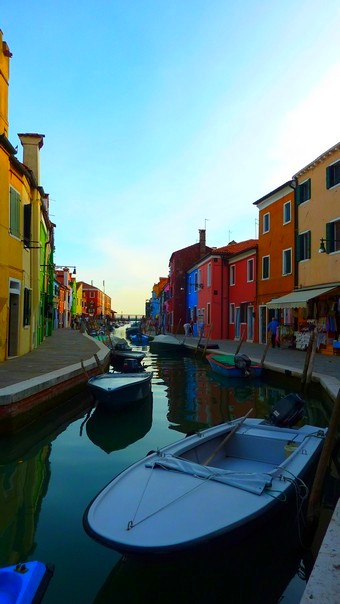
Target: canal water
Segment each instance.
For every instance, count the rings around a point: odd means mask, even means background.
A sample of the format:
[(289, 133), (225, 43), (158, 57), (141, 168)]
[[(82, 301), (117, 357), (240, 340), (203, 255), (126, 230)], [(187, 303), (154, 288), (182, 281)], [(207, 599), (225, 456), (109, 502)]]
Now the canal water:
[[(44, 604), (141, 603), (210, 603), (223, 601), (233, 604), (271, 603), (280, 602), (291, 604), (299, 603), (312, 563), (312, 550), (293, 549), (287, 539), (278, 540), (263, 531), (233, 550), (221, 547), (178, 557), (141, 559), (127, 558), (97, 543), (85, 533), (82, 522), (84, 511), (91, 500), (115, 475), (153, 449), (164, 446), (184, 437), (189, 432), (202, 429), (242, 416), (252, 408), (256, 417), (266, 417), (273, 404), (299, 386), (286, 377), (269, 374), (257, 381), (234, 380), (230, 383), (214, 374), (199, 352), (184, 356), (176, 354), (157, 355), (147, 352), (144, 365), (153, 371), (152, 396), (134, 408), (118, 414), (104, 414), (93, 405), (93, 399), (87, 390), (16, 435), (0, 440), (0, 567), (35, 559), (55, 564), (55, 571), (44, 599)], [(308, 395), (304, 422), (324, 427), (328, 423), (331, 406), (318, 390)], [(330, 478), (328, 499), (332, 508), (334, 486)]]

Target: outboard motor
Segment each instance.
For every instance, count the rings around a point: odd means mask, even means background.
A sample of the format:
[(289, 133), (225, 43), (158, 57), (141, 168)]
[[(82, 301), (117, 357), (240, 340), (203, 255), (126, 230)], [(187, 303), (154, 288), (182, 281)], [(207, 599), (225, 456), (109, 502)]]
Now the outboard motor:
[(269, 423), (278, 427), (292, 427), (302, 418), (304, 411), (304, 400), (297, 394), (291, 393), (284, 397), (274, 405), (268, 418)]
[(234, 363), (236, 368), (240, 369), (245, 376), (250, 376), (251, 359), (246, 355), (244, 354), (236, 354), (234, 357)]
[(124, 359), (122, 370), (123, 373), (135, 373), (140, 372), (144, 370), (144, 368), (138, 360), (136, 359), (130, 358), (132, 359)]

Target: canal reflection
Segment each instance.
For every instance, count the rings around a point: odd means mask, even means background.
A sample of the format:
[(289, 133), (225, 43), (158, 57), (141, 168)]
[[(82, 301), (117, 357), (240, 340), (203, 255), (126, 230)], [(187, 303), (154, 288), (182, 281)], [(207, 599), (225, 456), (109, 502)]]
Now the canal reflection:
[(142, 401), (135, 407), (120, 411), (114, 414), (110, 413), (106, 408), (102, 409), (100, 405), (94, 408), (86, 422), (86, 432), (88, 437), (95, 445), (99, 447), (108, 454), (125, 448), (144, 437), (150, 431), (152, 424), (152, 414), (153, 398), (151, 393), (147, 398)]
[[(221, 592), (231, 604), (277, 602), (287, 585), (301, 593), (308, 567), (300, 550), (281, 539), (279, 543), (263, 533), (237, 550), (222, 549), (170, 559), (161, 558), (153, 560), (122, 559), (121, 555), (94, 542), (83, 530), (82, 517), (87, 506), (100, 489), (122, 470), (146, 455), (148, 451), (174, 442), (188, 433), (243, 416), (252, 408), (254, 417), (266, 418), (275, 403), (285, 395), (297, 389), (298, 384), (284, 376), (265, 375), (260, 380), (248, 381), (240, 379), (231, 382), (213, 373), (207, 363), (198, 355), (181, 356), (177, 354), (155, 355), (147, 352), (145, 367), (153, 371), (152, 396), (138, 405), (118, 414), (109, 414), (94, 406), (93, 398), (86, 390), (17, 434), (0, 440), (0, 565), (4, 566), (22, 561), (38, 559), (56, 564), (56, 571), (44, 599), (44, 604), (53, 604), (70, 601), (74, 604), (89, 604), (101, 602), (153, 602), (161, 604), (169, 602), (221, 602)], [(323, 427), (328, 424), (331, 406), (318, 388), (307, 396), (304, 422)], [(325, 492), (330, 510), (339, 491), (339, 469), (334, 461)], [(292, 597), (283, 601), (292, 604), (300, 600)]]

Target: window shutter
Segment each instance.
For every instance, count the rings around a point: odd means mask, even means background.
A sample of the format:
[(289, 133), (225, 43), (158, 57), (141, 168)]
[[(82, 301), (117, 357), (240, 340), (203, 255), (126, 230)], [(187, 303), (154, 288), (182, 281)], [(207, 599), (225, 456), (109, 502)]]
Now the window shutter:
[(306, 234), (306, 238), (307, 256), (309, 258), (311, 258), (311, 233), (309, 230)]
[(325, 245), (327, 254), (328, 253), (333, 252), (335, 249), (334, 234), (334, 224), (332, 223), (326, 223), (326, 240)]
[(328, 189), (332, 186), (331, 183), (331, 168), (330, 166), (326, 168), (326, 188)]
[(307, 199), (311, 199), (311, 179), (308, 179), (307, 184)]
[(300, 190), (300, 185), (298, 185), (296, 189), (296, 204), (299, 205), (300, 203), (300, 197), (301, 197), (300, 193), (301, 189)]

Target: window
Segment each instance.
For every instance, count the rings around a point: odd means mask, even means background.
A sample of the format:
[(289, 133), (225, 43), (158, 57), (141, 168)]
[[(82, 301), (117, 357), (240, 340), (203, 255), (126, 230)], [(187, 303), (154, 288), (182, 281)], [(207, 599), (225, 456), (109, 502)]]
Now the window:
[(307, 179), (307, 180), (298, 185), (298, 186), (296, 190), (296, 199), (297, 205), (298, 205), (310, 199), (311, 197), (311, 179)]
[(297, 240), (297, 260), (300, 261), (310, 259), (311, 255), (311, 233), (310, 231), (306, 231), (306, 232), (299, 234)]
[(247, 262), (247, 281), (250, 282), (254, 281), (254, 259), (249, 259)]
[(326, 170), (326, 188), (328, 189), (340, 183), (340, 161), (338, 161), (333, 164), (327, 167)]
[(211, 263), (209, 263), (207, 267), (207, 287), (210, 287), (211, 285)]
[(326, 250), (328, 254), (333, 252), (340, 251), (340, 218), (332, 222), (326, 224)]
[(270, 257), (268, 256), (263, 256), (262, 259), (262, 279), (269, 279), (270, 275)]
[(210, 325), (211, 321), (211, 304), (209, 303), (207, 303), (207, 324)]
[(194, 291), (197, 291), (198, 287), (198, 274), (199, 273), (195, 272), (194, 277)]
[(235, 265), (231, 265), (230, 268), (230, 285), (235, 285), (236, 269)]
[(283, 264), (282, 271), (283, 275), (288, 275), (292, 273), (292, 250), (291, 248), (289, 249), (283, 250), (282, 262)]
[(246, 323), (247, 321), (247, 315), (248, 303), (241, 303), (240, 306), (240, 322), (242, 323)]
[(283, 224), (286, 224), (291, 222), (291, 202), (289, 201), (283, 204)]
[(271, 214), (267, 213), (263, 215), (263, 233), (265, 233), (269, 232), (270, 228), (270, 215)]
[(23, 315), (23, 326), (29, 326), (31, 322), (31, 290), (25, 287), (24, 290), (24, 294)]
[(235, 322), (235, 304), (233, 303), (231, 303), (229, 307), (229, 322), (230, 324), (234, 324)]
[(20, 238), (20, 194), (11, 187), (10, 188), (10, 234), (18, 238)]

